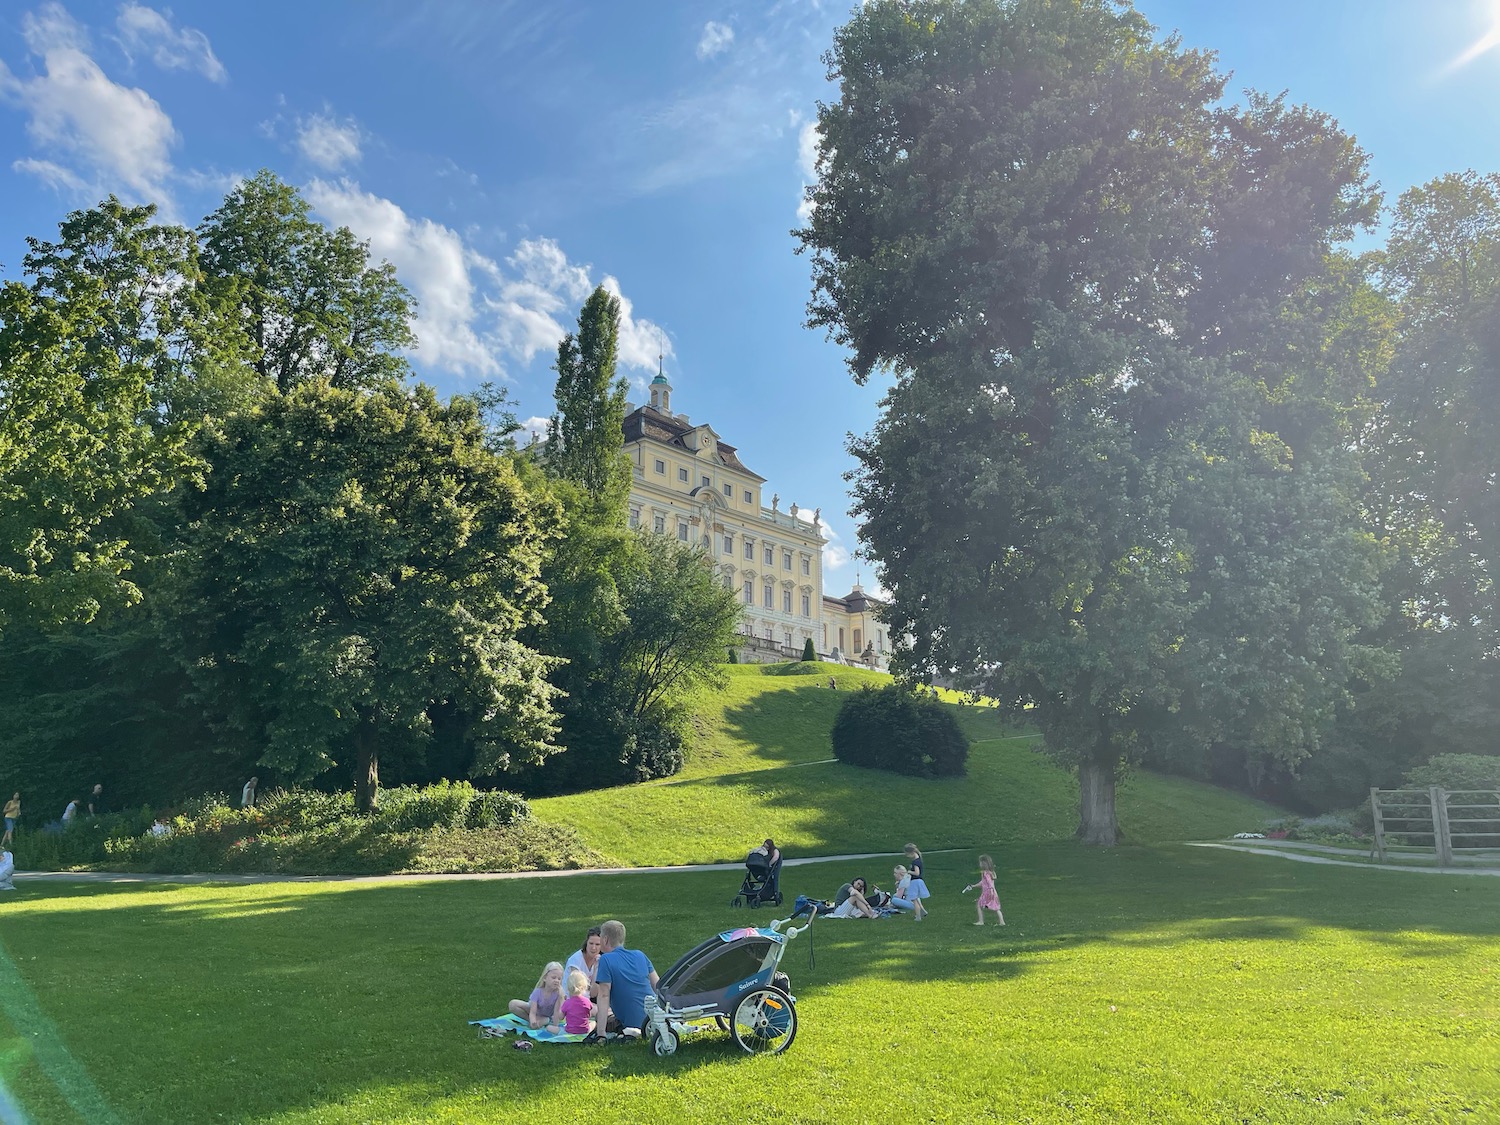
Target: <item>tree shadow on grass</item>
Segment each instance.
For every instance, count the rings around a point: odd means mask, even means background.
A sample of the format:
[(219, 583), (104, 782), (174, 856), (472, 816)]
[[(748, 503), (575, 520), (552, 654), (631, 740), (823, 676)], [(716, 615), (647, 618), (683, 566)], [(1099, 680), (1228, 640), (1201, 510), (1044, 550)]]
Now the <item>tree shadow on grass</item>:
[[(603, 917), (621, 917), (661, 971), (709, 934), (781, 915), (727, 907), (739, 875), (712, 872), (483, 882), (182, 887), (89, 885), (32, 887), (6, 902), (3, 940), (15, 966), (123, 1120), (158, 1120), (162, 1105), (182, 1108), (176, 1120), (242, 1120), (353, 1103), (385, 1090), (382, 1116), (419, 1115), (423, 1102), (471, 1098), (533, 1100), (580, 1081), (674, 1075), (750, 1062), (721, 1035), (689, 1040), (677, 1056), (659, 1060), (644, 1047), (507, 1049), (503, 1041), (479, 1041), (464, 1021), (500, 1013), (508, 997), (526, 995), (546, 961), (563, 959)], [(1016, 983), (1042, 963), (1117, 948), (1122, 963), (1207, 943), (1221, 951), (1225, 975), (1244, 958), (1273, 959), (1326, 930), (1356, 935), (1401, 958), (1454, 957), (1496, 937), (1500, 883), (1313, 867), (1234, 853), (1128, 848), (1103, 853), (1065, 844), (994, 847), (1009, 927), (972, 928), (973, 900), (956, 894), (973, 876), (971, 855), (928, 855), (928, 882), (936, 891), (930, 920), (824, 921), (790, 943), (782, 963), (802, 1004), (803, 1036), (816, 1035), (820, 1020), (844, 1018), (832, 994), (873, 1005), (882, 985), (969, 986)], [(787, 870), (800, 885), (828, 896), (850, 874), (881, 875), (871, 864), (822, 864)]]

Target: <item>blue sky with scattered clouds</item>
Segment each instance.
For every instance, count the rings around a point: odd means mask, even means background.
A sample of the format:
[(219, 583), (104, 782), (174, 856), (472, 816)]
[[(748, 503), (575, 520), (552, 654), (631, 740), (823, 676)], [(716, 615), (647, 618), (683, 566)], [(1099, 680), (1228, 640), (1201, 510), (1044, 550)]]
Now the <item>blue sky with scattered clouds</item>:
[[(626, 309), (621, 353), (638, 402), (663, 350), (677, 409), (712, 425), (784, 499), (822, 510), (831, 531), (829, 589), (853, 582), (855, 527), (847, 514), (845, 435), (874, 422), (880, 388), (853, 386), (838, 349), (803, 327), (808, 265), (792, 253), (802, 186), (810, 174), (816, 101), (834, 99), (820, 57), (849, 10), (846, 0), (668, 0), (626, 5), (585, 0), (328, 0), (174, 3), (8, 0), (0, 18), (0, 276), (17, 277), (26, 235), (49, 235), (65, 212), (113, 192), (191, 225), (212, 209), (237, 178), (266, 166), (302, 189), (323, 220), (349, 226), (394, 264), (419, 301), (417, 372), (446, 392), (502, 380), (528, 416), (549, 412), (554, 345), (595, 283), (617, 290)], [(1147, 18), (1192, 46), (1216, 49), (1235, 89), (1252, 86), (1327, 110), (1362, 141), (1388, 197), (1449, 170), (1500, 171), (1500, 0), (1159, 0), (1141, 0)]]

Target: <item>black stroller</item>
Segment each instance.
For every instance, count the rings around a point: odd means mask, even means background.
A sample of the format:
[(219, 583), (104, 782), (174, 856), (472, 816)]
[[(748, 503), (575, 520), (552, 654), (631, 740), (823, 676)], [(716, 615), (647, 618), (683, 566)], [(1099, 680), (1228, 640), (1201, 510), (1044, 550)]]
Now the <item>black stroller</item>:
[(746, 872), (739, 892), (731, 902), (732, 908), (747, 904), (754, 909), (763, 904), (782, 905), (783, 897), (779, 889), (779, 873), (782, 865), (780, 859), (772, 865), (764, 851), (756, 850), (748, 854), (745, 861)]

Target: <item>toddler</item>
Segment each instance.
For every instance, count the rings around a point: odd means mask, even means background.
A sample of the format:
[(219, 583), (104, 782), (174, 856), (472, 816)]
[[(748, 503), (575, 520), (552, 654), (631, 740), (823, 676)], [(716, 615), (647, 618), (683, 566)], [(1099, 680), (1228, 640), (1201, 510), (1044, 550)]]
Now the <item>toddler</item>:
[(564, 1021), (563, 1029), (567, 1034), (586, 1035), (594, 1030), (595, 1022), (591, 1017), (594, 1007), (588, 996), (590, 984), (587, 974), (575, 969), (569, 975), (567, 980), (568, 996), (562, 1002), (560, 1010)]

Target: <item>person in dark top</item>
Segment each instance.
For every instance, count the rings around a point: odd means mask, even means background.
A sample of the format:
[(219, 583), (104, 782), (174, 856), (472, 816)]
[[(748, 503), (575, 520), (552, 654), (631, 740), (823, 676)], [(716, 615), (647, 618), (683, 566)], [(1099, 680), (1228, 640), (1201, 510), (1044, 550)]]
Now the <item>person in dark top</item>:
[(102, 784), (95, 784), (88, 798), (87, 805), (87, 809), (90, 816), (100, 816), (103, 812), (102, 789)]

